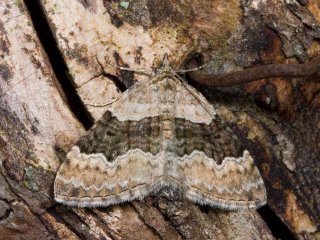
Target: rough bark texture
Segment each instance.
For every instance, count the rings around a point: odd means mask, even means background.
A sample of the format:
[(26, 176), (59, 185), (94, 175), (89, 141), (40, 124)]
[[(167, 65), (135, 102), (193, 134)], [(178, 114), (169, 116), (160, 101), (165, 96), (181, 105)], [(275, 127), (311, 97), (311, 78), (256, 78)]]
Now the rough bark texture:
[[(36, 1), (5, 0), (0, 2), (0, 206), (0, 239), (275, 239), (268, 226), (257, 211), (224, 211), (196, 205), (186, 202), (173, 202), (161, 196), (153, 196), (144, 200), (106, 208), (86, 209), (65, 207), (53, 201), (53, 181), (57, 170), (65, 154), (85, 130), (75, 113), (76, 109), (67, 104), (73, 101), (60, 85), (64, 84), (53, 69), (47, 57), (48, 49), (42, 48), (25, 3), (32, 8)], [(105, 108), (92, 105), (101, 105), (113, 99), (125, 89), (138, 81), (146, 80), (147, 76), (115, 70), (108, 62), (123, 64), (131, 68), (150, 69), (159, 65), (164, 53), (168, 52), (173, 66), (180, 67), (192, 57), (201, 55), (204, 62), (210, 61), (206, 69), (207, 73), (222, 74), (255, 66), (272, 63), (304, 62), (320, 53), (320, 17), (319, 4), (316, 0), (304, 1), (278, 0), (256, 1), (159, 1), (155, 0), (129, 1), (128, 7), (124, 1), (84, 0), (44, 0), (39, 2), (49, 23), (58, 47), (69, 72), (69, 78), (89, 113), (95, 121), (100, 117)], [(289, 79), (281, 78), (264, 80), (230, 88), (200, 89), (214, 105), (224, 119), (232, 128), (251, 152), (263, 176), (268, 192), (268, 205), (297, 239), (320, 239), (320, 169), (319, 165), (320, 147), (320, 80), (314, 77)]]

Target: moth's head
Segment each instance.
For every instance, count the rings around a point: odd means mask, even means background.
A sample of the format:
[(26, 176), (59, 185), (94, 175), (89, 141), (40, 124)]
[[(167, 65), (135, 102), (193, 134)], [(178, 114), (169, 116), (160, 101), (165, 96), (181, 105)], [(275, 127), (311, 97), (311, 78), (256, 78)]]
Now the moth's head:
[(170, 68), (171, 69), (168, 55), (169, 54), (165, 53), (163, 59), (163, 67), (166, 68)]
[(159, 68), (156, 69), (155, 74), (169, 73), (173, 73), (174, 71), (169, 60), (169, 57), (167, 53), (165, 53), (163, 57), (162, 61)]

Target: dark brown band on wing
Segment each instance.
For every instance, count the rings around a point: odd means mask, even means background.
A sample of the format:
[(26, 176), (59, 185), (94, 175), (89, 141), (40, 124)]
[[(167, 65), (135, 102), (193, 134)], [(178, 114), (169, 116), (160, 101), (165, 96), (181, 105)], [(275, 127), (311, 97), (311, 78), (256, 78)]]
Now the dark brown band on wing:
[(145, 118), (139, 121), (120, 121), (112, 115), (111, 111), (107, 111), (100, 120), (96, 123), (94, 127), (89, 130), (86, 135), (81, 138), (76, 145), (78, 145), (81, 151), (88, 154), (93, 153), (103, 153), (108, 160), (113, 161), (117, 156), (125, 154), (129, 150), (138, 148), (145, 152), (149, 152), (155, 155), (160, 151), (160, 130), (159, 117), (151, 117)]
[[(162, 150), (161, 116), (149, 117), (136, 121), (126, 120), (128, 121), (120, 121), (108, 110), (103, 116), (87, 134), (80, 139), (76, 145), (78, 145), (82, 153), (90, 154), (93, 153), (103, 153), (109, 161), (113, 161), (117, 156), (125, 154), (129, 149), (140, 149), (145, 152), (149, 152), (155, 155)], [(175, 118), (173, 132), (174, 137), (172, 142), (175, 146), (171, 147), (173, 153), (179, 156), (189, 155), (195, 150), (202, 151), (209, 157), (217, 161), (218, 165), (226, 157), (241, 157), (244, 149), (236, 136), (218, 119), (212, 119), (212, 122), (208, 125), (204, 123), (195, 123), (191, 121), (179, 118)]]
[(183, 119), (176, 118), (175, 123), (176, 149), (177, 153), (180, 157), (184, 155), (189, 155), (195, 150), (201, 151), (205, 153), (205, 155), (215, 160), (219, 165), (225, 157), (242, 157), (244, 149), (240, 141), (229, 128), (228, 128), (218, 119), (213, 119), (209, 125), (202, 123), (194, 123), (190, 121)]

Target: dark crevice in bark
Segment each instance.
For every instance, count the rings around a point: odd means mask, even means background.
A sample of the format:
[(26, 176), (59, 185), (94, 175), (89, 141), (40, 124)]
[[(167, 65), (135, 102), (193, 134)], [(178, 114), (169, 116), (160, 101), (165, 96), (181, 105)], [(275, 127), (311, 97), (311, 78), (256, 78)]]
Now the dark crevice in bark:
[(48, 232), (48, 236), (45, 237), (49, 240), (54, 240), (59, 239), (59, 238), (57, 234), (48, 221), (40, 215), (36, 215), (37, 217), (41, 222), (44, 227), (47, 231)]
[[(162, 215), (164, 219), (164, 221), (169, 222), (170, 224), (178, 235), (179, 235), (181, 239), (187, 239), (186, 232), (182, 231), (180, 226), (178, 222), (177, 224), (177, 219), (172, 216), (172, 213), (169, 213), (169, 208), (168, 204), (171, 204), (167, 202), (166, 205), (168, 206), (164, 207), (160, 207), (158, 203), (155, 205), (154, 206)], [(168, 201), (170, 202), (170, 200), (165, 200)]]
[(122, 92), (126, 91), (129, 88), (123, 83), (124, 82), (120, 80), (119, 77), (113, 75), (106, 72), (105, 71), (102, 63), (96, 58), (99, 65), (102, 70), (102, 73), (101, 74), (105, 77), (112, 80), (112, 82), (116, 85), (117, 89), (118, 89)]
[(28, 10), (35, 30), (42, 46), (47, 55), (53, 70), (65, 94), (67, 103), (69, 107), (74, 114), (77, 118), (83, 125), (88, 130), (93, 124), (93, 120), (91, 116), (88, 112), (77, 93), (75, 88), (72, 83), (68, 75), (68, 70), (65, 62), (61, 53), (58, 48), (57, 43), (52, 32), (48, 21), (39, 0), (24, 0), (25, 6), (26, 4)]
[[(0, 175), (1, 175), (3, 179), (9, 187), (10, 191), (15, 197), (15, 199), (13, 200), (7, 201), (9, 200), (1, 199), (1, 200), (5, 201), (11, 207), (11, 205), (13, 202), (18, 201), (22, 202), (25, 206), (30, 212), (30, 214), (31, 214), (36, 217), (40, 221), (42, 225), (47, 231), (48, 234), (50, 234), (46, 236), (48, 240), (53, 239), (57, 239), (57, 235), (56, 234), (49, 226), (47, 222), (45, 222), (41, 215), (36, 211), (34, 211), (34, 209), (24, 198), (20, 196), (20, 194), (16, 187), (12, 186), (7, 178), (7, 174), (1, 171), (0, 170)], [(10, 217), (10, 214), (15, 214), (13, 209), (11, 208), (9, 209), (6, 211), (6, 215), (1, 219), (0, 217), (0, 221), (4, 220), (9, 217)]]
[(118, 79), (119, 78), (115, 76), (105, 72), (104, 71), (103, 76), (104, 76), (112, 80), (120, 91), (123, 92), (127, 90), (127, 88), (123, 82), (122, 82)]
[(276, 239), (296, 239), (294, 236), (284, 223), (276, 215), (267, 204), (259, 209), (258, 208), (258, 212), (267, 224), (273, 235)]
[[(131, 206), (137, 214), (140, 220), (155, 234), (155, 236), (159, 237), (159, 239), (163, 240), (163, 238), (159, 232), (158, 233), (157, 229), (153, 228), (155, 227), (153, 226), (147, 222), (143, 216), (141, 215), (140, 211), (136, 208), (135, 204), (130, 203), (132, 204), (130, 204)], [(139, 204), (141, 203), (136, 203)], [(143, 204), (142, 202), (141, 204)]]
[(8, 187), (9, 185), (10, 192), (14, 195), (16, 199), (14, 200), (18, 199), (26, 205), (33, 214), (37, 212), (32, 212), (33, 208), (30, 208), (29, 203), (28, 205), (27, 201), (20, 196), (19, 192), (16, 188), (16, 187), (12, 185), (8, 179), (7, 171), (4, 170), (4, 168), (1, 172), (0, 170), (0, 174), (5, 182)]
[(8, 201), (5, 199), (0, 199), (1, 200), (9, 205), (7, 206), (10, 206), (10, 208), (6, 209), (3, 215), (1, 216), (0, 217), (0, 222), (8, 218), (13, 211), (11, 207), (9, 201)]
[[(105, 232), (108, 236), (111, 240), (116, 240), (117, 238), (117, 236), (113, 236), (114, 234), (113, 230), (111, 229), (110, 228), (108, 224), (110, 224), (104, 219), (96, 212), (99, 211), (103, 212), (102, 208), (98, 208), (100, 209), (97, 209), (97, 211), (93, 211), (92, 209), (88, 209), (88, 213), (89, 211), (91, 215), (94, 216), (95, 219), (99, 220), (99, 221), (104, 228)], [(103, 209), (105, 209), (104, 207)]]
[[(81, 232), (72, 224), (72, 219), (71, 221), (60, 212), (64, 211), (67, 212), (64, 214), (68, 215), (68, 214), (73, 216), (75, 219), (73, 220), (75, 223), (79, 223), (85, 225), (87, 224), (74, 212), (69, 212), (67, 213), (68, 210), (67, 209), (62, 207), (57, 205), (57, 206), (55, 206), (47, 209), (47, 211), (52, 217), (56, 219), (56, 222), (63, 224), (66, 227), (72, 232), (80, 239), (85, 240), (87, 239), (85, 235)], [(59, 208), (60, 207), (60, 210), (57, 210), (57, 207)]]

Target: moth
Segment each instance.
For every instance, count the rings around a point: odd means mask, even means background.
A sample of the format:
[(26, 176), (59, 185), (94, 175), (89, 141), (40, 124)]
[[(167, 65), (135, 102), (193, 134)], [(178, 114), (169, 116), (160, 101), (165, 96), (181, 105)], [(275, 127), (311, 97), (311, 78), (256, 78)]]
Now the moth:
[(196, 203), (229, 210), (236, 210), (260, 207), (266, 203), (266, 192), (263, 180), (248, 150), (243, 147), (240, 141), (232, 131), (225, 125), (212, 106), (203, 95), (180, 78), (170, 66), (166, 57), (162, 68), (149, 80), (135, 85), (127, 90), (115, 101), (111, 104), (101, 118), (95, 124), (72, 148), (58, 171), (54, 185), (55, 200), (63, 204), (80, 207), (92, 207), (107, 206), (133, 200), (140, 199), (168, 188), (181, 193), (184, 198)]

